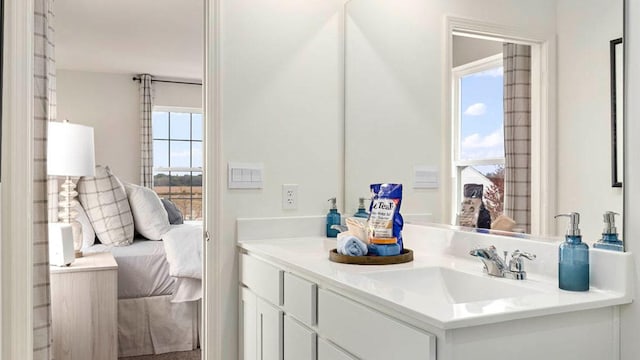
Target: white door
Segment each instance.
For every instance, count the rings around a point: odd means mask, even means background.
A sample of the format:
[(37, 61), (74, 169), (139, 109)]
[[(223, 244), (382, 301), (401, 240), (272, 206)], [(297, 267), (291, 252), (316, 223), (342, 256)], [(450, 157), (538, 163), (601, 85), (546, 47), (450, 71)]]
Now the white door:
[(323, 339), (319, 338), (318, 341), (318, 355), (317, 360), (355, 360), (355, 358), (351, 356), (337, 347)]
[(281, 310), (260, 298), (257, 298), (257, 303), (258, 349), (258, 358), (261, 360), (283, 360), (283, 314)]
[(284, 320), (284, 360), (316, 360), (316, 336), (315, 332), (309, 329), (288, 315), (285, 315)]
[(240, 320), (241, 329), (240, 330), (241, 352), (241, 359), (248, 360), (258, 360), (258, 354), (257, 350), (258, 346), (257, 341), (258, 337), (257, 320), (258, 316), (257, 311), (257, 296), (246, 288), (241, 288), (241, 292), (240, 313), (242, 317)]

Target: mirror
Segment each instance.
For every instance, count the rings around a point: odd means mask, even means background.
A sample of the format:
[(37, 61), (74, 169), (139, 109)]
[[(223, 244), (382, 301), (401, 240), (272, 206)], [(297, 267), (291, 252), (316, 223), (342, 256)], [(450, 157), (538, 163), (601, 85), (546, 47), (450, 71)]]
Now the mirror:
[[(585, 241), (591, 243), (601, 238), (604, 211), (622, 212), (623, 196), (622, 187), (612, 187), (612, 118), (610, 42), (623, 36), (623, 0), (547, 0), (543, 1), (453, 0), (350, 0), (345, 7), (345, 216), (357, 212), (358, 198), (368, 194), (369, 184), (377, 182), (398, 182), (404, 185), (402, 212), (406, 221), (455, 224), (464, 198), (464, 183), (484, 184), (484, 192), (500, 181), (505, 185), (493, 187), (495, 198), (503, 198), (503, 206), (521, 195), (509, 195), (519, 182), (513, 173), (520, 165), (509, 164), (520, 150), (509, 150), (505, 143), (522, 141), (507, 128), (509, 109), (521, 110), (519, 103), (505, 102), (505, 77), (515, 71), (506, 62), (504, 43), (528, 47), (529, 67), (528, 134), (524, 141), (530, 142), (526, 177), (530, 183), (525, 203), (515, 209), (529, 212), (526, 232), (540, 236), (563, 235), (566, 224), (553, 220), (555, 213), (581, 212), (581, 229)], [(493, 206), (492, 220), (504, 209)], [(622, 235), (622, 217), (618, 217), (617, 228)], [(621, 139), (622, 128), (617, 128), (617, 139)]]

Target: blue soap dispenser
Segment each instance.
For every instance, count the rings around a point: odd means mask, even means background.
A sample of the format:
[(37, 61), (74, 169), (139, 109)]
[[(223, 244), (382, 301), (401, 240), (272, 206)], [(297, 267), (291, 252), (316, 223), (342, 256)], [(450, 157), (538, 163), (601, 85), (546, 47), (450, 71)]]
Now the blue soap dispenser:
[(332, 229), (331, 226), (336, 225), (341, 225), (341, 214), (337, 211), (336, 200), (338, 200), (334, 197), (327, 200), (331, 202), (331, 209), (327, 215), (326, 228), (326, 233), (327, 237), (331, 237), (335, 238), (339, 232), (337, 229)]
[(571, 212), (573, 213), (556, 215), (555, 218), (562, 217), (570, 217), (570, 223), (566, 233), (565, 240), (559, 247), (559, 266), (558, 270), (559, 284), (560, 289), (572, 291), (589, 291), (589, 250), (588, 245), (582, 242), (582, 238), (580, 234), (579, 223), (580, 218), (579, 213)]
[(603, 214), (605, 227), (602, 234), (602, 238), (597, 242), (593, 244), (594, 248), (610, 250), (623, 252), (624, 250), (623, 242), (619, 239), (617, 231), (615, 224), (615, 216), (620, 214), (610, 211), (608, 211)]
[(364, 203), (366, 199), (367, 198), (361, 197), (359, 199), (359, 206), (357, 211), (354, 215), (354, 217), (366, 219), (370, 218), (369, 217), (369, 213), (366, 211)]

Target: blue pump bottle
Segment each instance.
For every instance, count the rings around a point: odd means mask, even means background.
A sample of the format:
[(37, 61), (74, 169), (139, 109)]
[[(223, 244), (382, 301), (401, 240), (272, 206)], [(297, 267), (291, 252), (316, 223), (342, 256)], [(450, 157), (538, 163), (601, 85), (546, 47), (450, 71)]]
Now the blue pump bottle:
[(605, 226), (602, 234), (602, 238), (597, 242), (593, 244), (594, 248), (610, 250), (617, 251), (624, 251), (623, 242), (618, 238), (618, 234), (615, 225), (615, 216), (620, 214), (610, 211), (608, 211), (603, 214)]
[(341, 216), (339, 212), (338, 214), (336, 203), (336, 198), (334, 197), (327, 200), (331, 202), (331, 209), (327, 215), (326, 224), (326, 233), (327, 237), (331, 237), (335, 238), (339, 232), (337, 229), (332, 229), (331, 226), (336, 225), (341, 225)]
[(589, 291), (589, 249), (587, 244), (583, 243), (579, 227), (579, 213), (573, 212), (574, 213), (556, 215), (556, 218), (562, 216), (570, 218), (570, 223), (566, 233), (565, 240), (559, 247), (559, 266), (558, 270), (559, 284), (560, 289), (572, 291)]
[(364, 203), (366, 199), (367, 198), (361, 197), (359, 199), (359, 206), (357, 211), (354, 215), (354, 217), (368, 219), (369, 217), (369, 213), (366, 211)]

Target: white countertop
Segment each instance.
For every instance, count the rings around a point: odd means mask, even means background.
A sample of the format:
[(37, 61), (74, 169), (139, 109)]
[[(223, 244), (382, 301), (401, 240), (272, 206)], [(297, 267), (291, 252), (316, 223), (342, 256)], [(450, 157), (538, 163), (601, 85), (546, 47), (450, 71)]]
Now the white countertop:
[[(242, 241), (237, 245), (247, 252), (271, 262), (286, 270), (295, 272), (325, 287), (333, 287), (353, 298), (380, 305), (409, 316), (419, 321), (444, 330), (539, 316), (631, 303), (631, 289), (603, 289), (592, 286), (589, 292), (573, 292), (561, 290), (557, 287), (557, 278), (543, 274), (528, 273), (528, 279), (523, 281), (492, 277), (482, 273), (481, 261), (471, 257), (455, 256), (439, 250), (429, 248), (429, 243), (411, 243), (414, 250), (414, 261), (406, 264), (375, 266), (352, 265), (335, 263), (328, 260), (328, 252), (335, 247), (335, 240), (322, 237), (300, 237), (296, 238)], [(417, 291), (396, 286), (392, 276), (373, 278), (370, 274), (397, 270), (422, 268), (443, 267), (513, 285), (521, 287), (525, 290), (521, 296), (491, 300), (460, 303), (454, 303), (428, 291)], [(615, 260), (631, 258), (622, 254), (602, 254), (605, 259), (618, 256)], [(628, 268), (631, 264), (625, 264), (622, 268)], [(604, 260), (595, 260), (599, 265)]]

